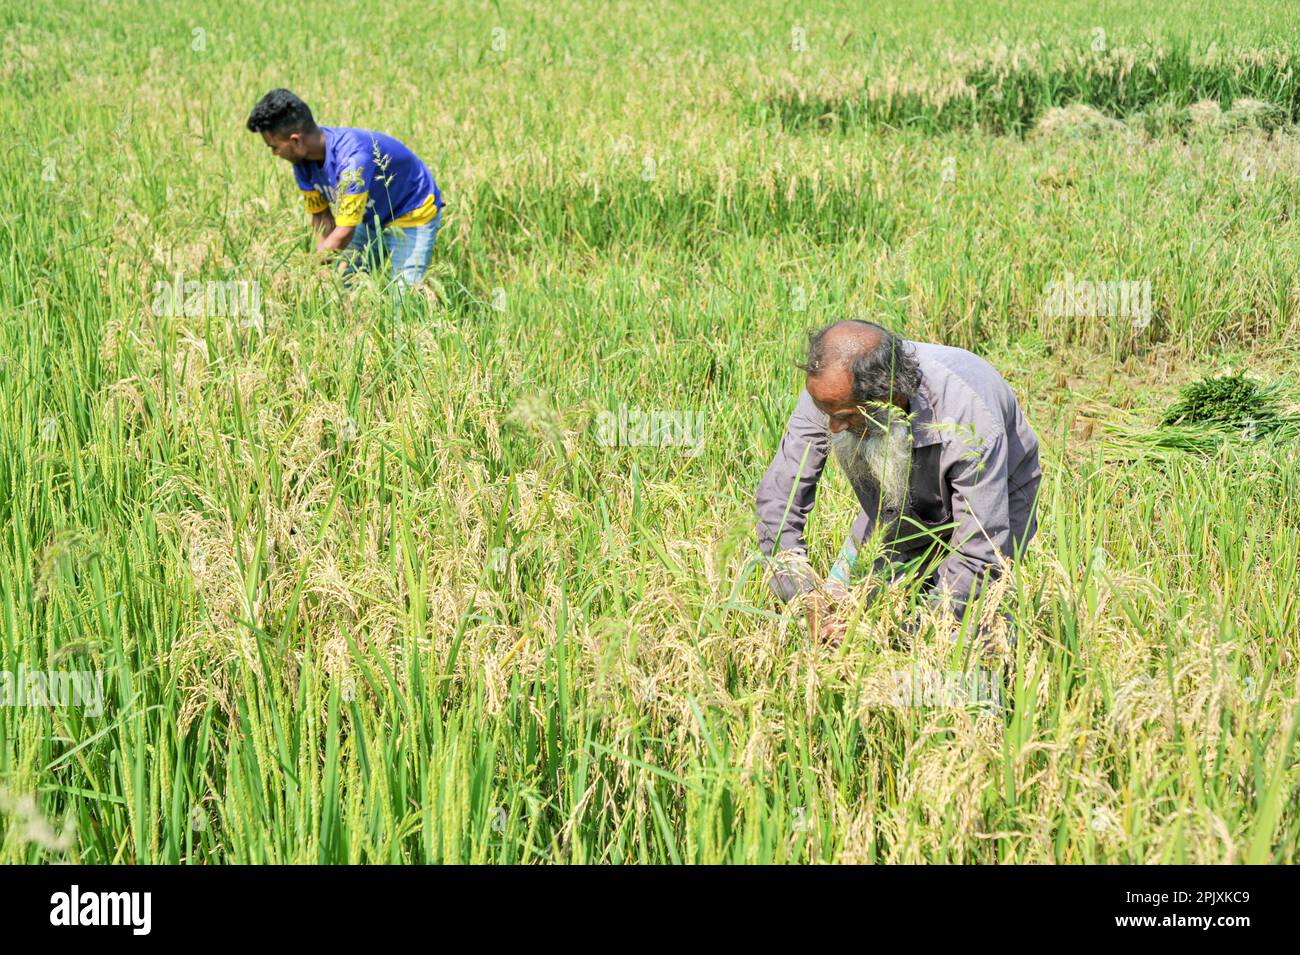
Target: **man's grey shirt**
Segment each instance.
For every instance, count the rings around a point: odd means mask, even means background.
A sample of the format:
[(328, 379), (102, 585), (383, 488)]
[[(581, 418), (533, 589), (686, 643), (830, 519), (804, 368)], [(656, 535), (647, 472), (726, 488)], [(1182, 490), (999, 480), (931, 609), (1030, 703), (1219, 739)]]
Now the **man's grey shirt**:
[[(924, 552), (938, 537), (953, 549), (936, 571), (933, 594), (946, 590), (952, 596), (954, 612), (960, 613), (988, 573), (996, 571), (1000, 554), (1010, 558), (1035, 532), (1034, 502), (1041, 475), (1037, 440), (1008, 384), (987, 361), (961, 348), (908, 341), (919, 364), (922, 380), (910, 403), (913, 448), (905, 515), (885, 510), (874, 487), (853, 487), (862, 509), (851, 531), (858, 545), (880, 526), (891, 558), (903, 561)], [(828, 455), (830, 433), (827, 418), (804, 389), (775, 456), (757, 490), (758, 539), (763, 554), (787, 552), (806, 556), (805, 526)], [(816, 585), (803, 571), (779, 566), (772, 578), (772, 588), (783, 601)]]

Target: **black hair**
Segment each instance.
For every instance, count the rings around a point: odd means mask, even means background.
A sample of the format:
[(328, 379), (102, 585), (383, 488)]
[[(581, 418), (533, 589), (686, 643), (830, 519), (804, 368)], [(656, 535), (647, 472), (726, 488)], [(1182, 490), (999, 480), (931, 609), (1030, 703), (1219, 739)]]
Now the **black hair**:
[(267, 132), (277, 135), (285, 135), (296, 132), (309, 132), (318, 128), (308, 105), (292, 92), (286, 89), (274, 89), (263, 96), (254, 107), (247, 120), (247, 129), (252, 132)]

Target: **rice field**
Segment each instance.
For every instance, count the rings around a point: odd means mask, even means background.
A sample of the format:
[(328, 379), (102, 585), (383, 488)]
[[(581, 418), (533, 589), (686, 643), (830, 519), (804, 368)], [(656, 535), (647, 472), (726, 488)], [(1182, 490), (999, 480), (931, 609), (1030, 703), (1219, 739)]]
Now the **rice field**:
[[(1287, 3), (928, 3), (545, 4), (333, 6), (327, 19), (290, 0), (202, 5), (53, 2), (0, 11), (0, 639), (0, 674), (85, 674), (83, 705), (0, 696), (0, 863), (1221, 863), (1295, 863), (1300, 839), (1300, 473), (1296, 336), (1300, 331), (1300, 27)], [(807, 330), (850, 316), (981, 353), (1012, 383), (1043, 445), (1040, 533), (999, 594), (1020, 635), (996, 660), (992, 705), (965, 705), (932, 681), (987, 673), (964, 642), (898, 638), (902, 590), (858, 614), (843, 645), (821, 646), (768, 594), (754, 536), (753, 494), (798, 395)], [(278, 85), (297, 91), (325, 123), (383, 129), (427, 161), (448, 203), (431, 273), (418, 293), (396, 300), (376, 282), (348, 289), (315, 261), (293, 177), (242, 124), (256, 98)], [(1200, 381), (1236, 376), (1269, 394), (1279, 427), (1169, 413)], [(808, 531), (814, 564), (828, 568), (857, 509), (846, 481), (830, 468)]]

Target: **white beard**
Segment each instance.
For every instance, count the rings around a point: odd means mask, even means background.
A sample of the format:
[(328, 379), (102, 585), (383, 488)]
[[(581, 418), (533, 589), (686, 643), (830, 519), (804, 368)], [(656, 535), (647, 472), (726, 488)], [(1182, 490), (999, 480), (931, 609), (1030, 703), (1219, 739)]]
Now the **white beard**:
[(866, 438), (847, 430), (831, 435), (831, 446), (835, 457), (854, 488), (866, 487), (877, 492), (882, 504), (888, 509), (901, 515), (908, 491), (912, 453), (912, 438), (910, 426), (904, 422), (894, 421), (886, 432), (878, 431)]

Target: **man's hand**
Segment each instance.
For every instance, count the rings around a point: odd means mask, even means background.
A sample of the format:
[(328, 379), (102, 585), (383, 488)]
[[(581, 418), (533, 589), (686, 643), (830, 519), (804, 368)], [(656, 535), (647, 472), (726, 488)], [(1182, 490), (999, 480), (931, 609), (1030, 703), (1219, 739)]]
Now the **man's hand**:
[(825, 596), (819, 593), (809, 595), (805, 611), (810, 637), (815, 642), (837, 646), (842, 642), (847, 628), (846, 623), (834, 604)]
[(318, 243), (332, 232), (336, 227), (331, 208), (327, 208), (321, 212), (312, 214), (311, 219), (312, 232)]
[(333, 253), (346, 248), (351, 241), (356, 230), (351, 226), (335, 226), (328, 234), (321, 238), (317, 246), (317, 251), (323, 253)]

